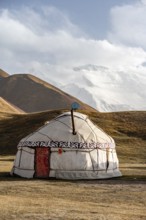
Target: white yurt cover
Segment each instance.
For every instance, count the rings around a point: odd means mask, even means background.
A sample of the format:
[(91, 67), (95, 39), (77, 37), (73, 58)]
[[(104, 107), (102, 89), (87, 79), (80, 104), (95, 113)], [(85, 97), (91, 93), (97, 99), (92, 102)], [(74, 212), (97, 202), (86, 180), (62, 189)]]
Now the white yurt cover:
[(28, 178), (39, 177), (45, 178), (52, 177), (66, 179), (101, 179), (121, 176), (121, 172), (119, 170), (119, 164), (116, 152), (114, 140), (100, 128), (93, 124), (93, 122), (87, 117), (89, 116), (74, 111), (74, 116), (75, 134), (73, 134), (73, 130), (71, 112), (67, 112), (63, 114), (52, 120), (42, 127), (33, 133), (27, 136), (20, 141), (18, 145), (18, 149), (12, 170), (10, 174), (15, 174), (24, 177)]

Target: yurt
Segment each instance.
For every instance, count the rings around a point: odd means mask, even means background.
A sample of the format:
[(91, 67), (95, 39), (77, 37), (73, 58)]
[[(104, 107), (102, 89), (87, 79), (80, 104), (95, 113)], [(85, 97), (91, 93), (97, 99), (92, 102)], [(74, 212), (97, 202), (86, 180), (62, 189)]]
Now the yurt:
[(89, 119), (87, 115), (76, 112), (66, 112), (60, 115), (43, 126), (33, 133), (32, 133), (21, 140), (18, 145), (18, 149), (11, 173), (12, 175), (16, 175), (27, 178), (42, 178), (73, 179), (102, 179), (116, 177), (121, 176), (121, 172), (119, 170), (119, 164), (118, 160), (114, 141), (112, 137), (111, 137)]

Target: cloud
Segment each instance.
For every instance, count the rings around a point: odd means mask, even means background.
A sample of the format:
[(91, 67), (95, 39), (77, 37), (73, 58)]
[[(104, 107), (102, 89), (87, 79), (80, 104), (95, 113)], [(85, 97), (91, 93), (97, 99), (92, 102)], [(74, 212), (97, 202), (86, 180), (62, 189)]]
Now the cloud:
[(136, 3), (120, 6), (116, 6), (112, 8), (110, 13), (111, 19), (111, 29), (108, 36), (110, 40), (114, 43), (120, 43), (128, 46), (141, 47), (145, 49), (146, 49), (146, 22), (146, 0), (142, 0), (140, 1), (136, 1)]
[(141, 3), (145, 5), (146, 5), (146, 0), (141, 0)]
[(23, 51), (27, 50), (28, 51), (32, 50), (35, 47), (34, 42), (38, 41), (37, 40), (37, 36), (29, 29), (22, 23), (18, 20), (13, 19), (10, 14), (8, 10), (3, 10), (0, 17), (0, 39), (1, 37), (0, 46), (2, 48), (7, 48), (7, 50), (14, 51), (18, 51), (23, 49)]
[[(108, 68), (120, 69), (135, 68), (145, 62), (146, 58), (146, 53), (142, 48), (138, 47), (128, 46), (128, 41), (124, 40), (127, 42), (127, 46), (123, 45), (111, 43), (107, 40), (97, 40), (90, 38), (84, 33), (82, 32), (81, 28), (71, 22), (69, 18), (64, 13), (53, 7), (41, 7), (39, 12), (31, 8), (22, 8), (18, 11), (4, 9), (0, 11), (0, 49), (2, 53), (0, 55), (1, 67), (11, 73), (26, 72), (30, 72), (38, 76), (47, 80), (57, 81), (58, 83), (64, 83), (68, 81), (72, 78), (72, 74), (78, 74), (73, 69), (73, 67), (82, 65), (91, 64), (110, 67)], [(122, 21), (123, 17), (123, 13), (128, 11), (127, 7), (131, 7), (134, 15), (135, 4), (132, 6), (125, 6), (113, 8), (111, 12), (112, 22), (114, 28), (110, 34), (111, 38), (117, 42), (121, 42), (123, 38), (117, 27), (118, 27), (118, 22), (122, 29), (126, 21)], [(125, 39), (129, 39), (129, 32), (125, 33)], [(138, 5), (141, 11), (142, 1)]]

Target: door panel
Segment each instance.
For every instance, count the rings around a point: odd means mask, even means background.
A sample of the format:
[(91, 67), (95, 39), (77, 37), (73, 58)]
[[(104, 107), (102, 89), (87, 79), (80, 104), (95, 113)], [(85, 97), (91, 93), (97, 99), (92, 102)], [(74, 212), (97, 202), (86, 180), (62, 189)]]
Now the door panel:
[(36, 171), (35, 176), (38, 177), (43, 177), (41, 178), (49, 177), (50, 165), (50, 148), (45, 147), (43, 148), (36, 148), (36, 161), (35, 159), (36, 163), (35, 170)]

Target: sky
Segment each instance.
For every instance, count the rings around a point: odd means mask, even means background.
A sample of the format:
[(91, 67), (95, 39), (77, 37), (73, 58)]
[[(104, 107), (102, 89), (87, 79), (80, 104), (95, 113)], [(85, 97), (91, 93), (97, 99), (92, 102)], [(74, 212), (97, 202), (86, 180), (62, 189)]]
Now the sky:
[(49, 82), (63, 85), (71, 81), (73, 74), (77, 74), (73, 69), (80, 66), (89, 65), (103, 66), (111, 69), (124, 71), (133, 70), (141, 73), (141, 69), (146, 69), (146, 0), (69, 0), (0, 0), (0, 68), (11, 74), (18, 73), (31, 73)]

